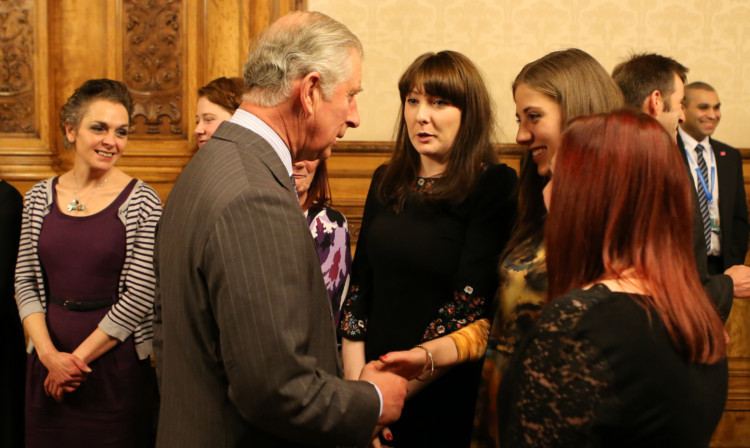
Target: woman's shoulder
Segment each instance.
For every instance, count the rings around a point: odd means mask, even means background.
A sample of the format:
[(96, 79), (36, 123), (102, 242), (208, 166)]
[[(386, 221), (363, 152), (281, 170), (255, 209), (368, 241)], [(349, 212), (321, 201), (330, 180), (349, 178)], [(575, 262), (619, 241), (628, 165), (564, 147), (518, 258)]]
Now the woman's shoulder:
[(323, 220), (329, 223), (335, 224), (339, 227), (346, 227), (347, 221), (344, 215), (335, 209), (329, 206), (320, 206), (314, 205), (307, 210), (310, 221)]
[(518, 177), (516, 171), (511, 167), (503, 163), (497, 163), (489, 164), (482, 165), (482, 170), (476, 182), (476, 191), (479, 196), (490, 196), (494, 197), (505, 196), (510, 196), (515, 192), (518, 181)]
[(54, 183), (58, 176), (55, 176), (50, 178), (42, 180), (38, 182), (30, 189), (26, 192), (25, 197), (26, 201), (30, 201), (34, 202), (41, 201), (51, 201), (51, 197), (52, 189)]
[(601, 305), (614, 301), (619, 300), (620, 296), (601, 285), (596, 285), (593, 287), (585, 290), (581, 289), (576, 289), (569, 292), (552, 300), (544, 309), (538, 320), (538, 324), (541, 328), (551, 331), (568, 333), (576, 330), (584, 318), (595, 310), (602, 309)]
[(487, 163), (483, 164), (482, 173), (479, 180), (485, 179), (492, 181), (500, 182), (504, 181), (506, 182), (510, 181), (515, 183), (517, 181), (518, 177), (515, 169), (504, 163)]
[(153, 202), (157, 202), (161, 205), (161, 200), (159, 195), (156, 190), (144, 181), (139, 179), (134, 178), (136, 183), (133, 189), (133, 195), (137, 197), (141, 197), (146, 198)]
[(374, 170), (374, 171), (371, 178), (372, 178), (372, 184), (375, 185), (381, 182), (382, 179), (384, 175), (388, 165), (388, 163), (384, 163), (380, 165)]
[(133, 178), (130, 182), (135, 182), (131, 192), (120, 207), (120, 213), (125, 214), (132, 215), (132, 213), (145, 214), (144, 217), (155, 213), (160, 216), (162, 208), (162, 201), (156, 190), (140, 179)]

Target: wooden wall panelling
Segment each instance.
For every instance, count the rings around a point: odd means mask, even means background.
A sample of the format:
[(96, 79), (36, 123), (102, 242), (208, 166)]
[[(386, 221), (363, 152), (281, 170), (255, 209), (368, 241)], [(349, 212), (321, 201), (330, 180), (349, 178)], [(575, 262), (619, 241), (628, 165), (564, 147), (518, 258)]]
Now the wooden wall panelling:
[(726, 408), (718, 427), (711, 442), (711, 447), (731, 448), (750, 447), (750, 299), (744, 298), (735, 298), (732, 311), (726, 324), (726, 329), (730, 337), (730, 342), (727, 348), (727, 354), (729, 358), (729, 390)]
[(48, 32), (47, 0), (0, 0), (0, 50), (0, 178), (13, 179), (25, 186), (31, 186), (37, 179), (52, 175), (49, 123), (50, 99), (49, 95)]
[(52, 169), (58, 174), (72, 167), (73, 153), (63, 148), (61, 132), (59, 126), (59, 113), (62, 106), (75, 89), (88, 79), (108, 77), (117, 79), (116, 64), (117, 45), (115, 45), (116, 31), (114, 24), (114, 2), (99, 2), (88, 0), (58, 0), (49, 2), (50, 53), (50, 89), (49, 94), (51, 98), (50, 125), (51, 138), (49, 142), (52, 155)]
[(197, 92), (197, 73), (201, 70), (198, 60), (203, 38), (202, 3), (188, 0), (119, 0), (114, 15), (117, 19), (116, 27), (121, 61), (117, 65), (117, 79), (123, 80), (130, 90), (134, 100), (134, 124), (124, 156), (118, 161), (118, 166), (131, 175), (144, 180), (154, 187), (164, 200), (182, 169), (193, 154), (193, 121)]

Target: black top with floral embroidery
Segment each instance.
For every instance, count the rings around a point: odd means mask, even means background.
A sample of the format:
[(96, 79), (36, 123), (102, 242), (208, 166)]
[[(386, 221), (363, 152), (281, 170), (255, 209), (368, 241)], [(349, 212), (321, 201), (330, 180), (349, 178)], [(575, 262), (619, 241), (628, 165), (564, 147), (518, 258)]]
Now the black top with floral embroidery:
[[(343, 306), (339, 332), (343, 338), (365, 341), (366, 359), (372, 360), (390, 351), (408, 349), (421, 342), (448, 334), (486, 315), (497, 286), (497, 263), (514, 223), (517, 210), (515, 191), (517, 180), (516, 172), (505, 164), (487, 166), (474, 188), (462, 203), (455, 205), (422, 200), (439, 179), (417, 178), (413, 195), (398, 214), (377, 199), (376, 190), (382, 167), (376, 171), (366, 202), (363, 220), (353, 265), (350, 291)], [(397, 446), (468, 446), (480, 363), (457, 367), (407, 402), (399, 423), (392, 428)], [(445, 438), (448, 432), (457, 432), (457, 443)], [(446, 424), (451, 424), (451, 431), (434, 431)], [(431, 433), (438, 437), (433, 445), (426, 438)]]
[(501, 382), (497, 402), (497, 410), (501, 447), (653, 447), (706, 448), (722, 414), (727, 396), (728, 374), (726, 359), (714, 365), (691, 363), (676, 349), (657, 314), (650, 313), (632, 297), (624, 293), (611, 292), (606, 286), (599, 284), (588, 290), (575, 290), (550, 302), (520, 345), (508, 371)]

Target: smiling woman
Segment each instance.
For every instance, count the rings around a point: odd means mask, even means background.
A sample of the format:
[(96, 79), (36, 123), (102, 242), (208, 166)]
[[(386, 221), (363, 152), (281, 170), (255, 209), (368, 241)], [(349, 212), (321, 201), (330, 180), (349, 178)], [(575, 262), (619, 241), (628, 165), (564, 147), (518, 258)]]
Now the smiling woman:
[(134, 447), (149, 446), (154, 392), (154, 374), (150, 364), (154, 287), (152, 252), (155, 228), (161, 214), (161, 203), (155, 191), (141, 181), (134, 179), (114, 166), (126, 147), (133, 103), (123, 83), (106, 79), (88, 80), (74, 92), (62, 109), (61, 126), (66, 147), (75, 147), (74, 168), (60, 176), (37, 183), (26, 195), (16, 278), (17, 302), (23, 325), (35, 348), (28, 360), (26, 386), (26, 443), (28, 447), (77, 446), (82, 439), (92, 446)]

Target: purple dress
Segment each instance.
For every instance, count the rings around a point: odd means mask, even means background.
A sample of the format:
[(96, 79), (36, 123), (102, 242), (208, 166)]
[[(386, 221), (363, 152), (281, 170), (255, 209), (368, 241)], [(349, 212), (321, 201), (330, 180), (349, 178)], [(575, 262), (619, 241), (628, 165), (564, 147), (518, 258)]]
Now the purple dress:
[[(88, 365), (92, 370), (85, 382), (74, 392), (64, 394), (62, 404), (45, 394), (43, 385), (48, 373), (35, 352), (28, 357), (26, 398), (27, 447), (146, 447), (152, 444), (152, 418), (155, 381), (149, 359), (139, 360), (133, 345), (134, 338), (130, 337)], [(135, 186), (137, 180), (133, 179), (112, 204), (97, 214), (78, 217), (64, 215), (56, 204), (56, 178), (53, 182), (53, 208), (44, 220), (39, 239), (39, 256), (47, 279), (48, 297), (64, 300), (95, 301), (110, 298), (117, 300), (118, 283), (125, 258), (126, 242), (124, 225), (118, 216), (118, 210)], [(93, 332), (109, 310), (110, 306), (86, 311), (73, 311), (51, 301), (47, 304), (46, 321), (52, 342), (59, 351), (70, 353)]]
[(331, 303), (335, 326), (338, 327), (340, 315), (340, 310), (344, 292), (348, 286), (348, 279), (352, 261), (351, 259), (350, 236), (346, 219), (342, 214), (332, 208), (313, 205), (304, 214), (313, 237), (320, 262), (325, 284)]

